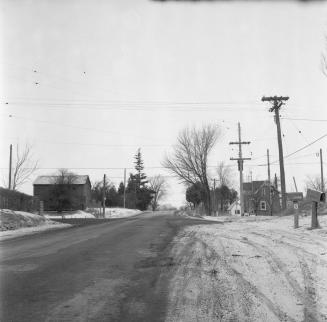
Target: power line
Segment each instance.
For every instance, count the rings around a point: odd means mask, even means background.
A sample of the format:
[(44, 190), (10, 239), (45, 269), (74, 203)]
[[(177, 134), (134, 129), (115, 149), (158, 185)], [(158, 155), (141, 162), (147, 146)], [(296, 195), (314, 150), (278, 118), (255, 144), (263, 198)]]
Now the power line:
[[(327, 137), (327, 133), (317, 139), (313, 141), (308, 144), (307, 144), (299, 149), (285, 156), (284, 159), (285, 159), (303, 150), (319, 141), (326, 137)], [(278, 160), (275, 160), (275, 161), (270, 164), (274, 164), (278, 162)], [(265, 164), (261, 164), (260, 166), (265, 166)]]
[(302, 121), (318, 122), (327, 122), (327, 119), (315, 119), (299, 118), (295, 118), (285, 117), (281, 117), (281, 119), (291, 120)]
[(21, 119), (26, 121), (40, 123), (48, 124), (65, 127), (79, 129), (83, 130), (94, 131), (104, 133), (116, 134), (116, 135), (133, 137), (134, 138), (136, 137), (144, 139), (151, 139), (148, 137), (142, 137), (134, 134), (130, 134), (130, 135), (123, 132), (119, 132), (102, 129), (96, 128), (84, 127), (68, 124), (61, 123), (57, 122), (42, 120), (37, 120), (11, 114), (7, 115), (11, 118)]

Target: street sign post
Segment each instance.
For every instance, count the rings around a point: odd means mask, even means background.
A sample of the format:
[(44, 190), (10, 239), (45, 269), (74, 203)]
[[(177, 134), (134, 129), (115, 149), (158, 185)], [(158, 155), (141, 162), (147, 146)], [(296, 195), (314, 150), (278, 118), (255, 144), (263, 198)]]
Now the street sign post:
[(295, 211), (294, 216), (294, 227), (295, 229), (299, 227), (299, 207), (298, 202), (303, 200), (303, 193), (301, 192), (293, 192), (291, 193), (287, 193), (287, 199), (293, 201), (293, 207)]
[(295, 210), (294, 217), (294, 226), (295, 230), (297, 228), (299, 228), (299, 211), (298, 202), (296, 199), (294, 202), (293, 200), (293, 205)]

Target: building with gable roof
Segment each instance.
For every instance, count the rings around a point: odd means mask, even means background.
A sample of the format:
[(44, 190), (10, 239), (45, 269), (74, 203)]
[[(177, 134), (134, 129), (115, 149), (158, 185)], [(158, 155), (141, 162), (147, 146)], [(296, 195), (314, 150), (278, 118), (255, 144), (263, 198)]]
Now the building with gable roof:
[(91, 183), (88, 175), (70, 175), (68, 176), (38, 176), (33, 184), (33, 192), (34, 196), (39, 198), (40, 201), (43, 201), (44, 206), (44, 210), (48, 211), (59, 210), (83, 210), (87, 208), (91, 200)]
[(271, 215), (279, 213), (281, 211), (280, 198), (280, 194), (274, 185), (270, 184), (266, 181), (253, 181), (243, 183), (244, 207), (244, 212), (249, 214), (260, 215)]

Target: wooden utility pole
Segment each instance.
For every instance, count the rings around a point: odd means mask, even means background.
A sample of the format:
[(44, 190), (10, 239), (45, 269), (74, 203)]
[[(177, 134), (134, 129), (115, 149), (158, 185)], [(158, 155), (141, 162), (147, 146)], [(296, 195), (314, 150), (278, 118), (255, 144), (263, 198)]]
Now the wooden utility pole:
[(269, 149), (267, 149), (267, 159), (268, 175), (268, 183), (271, 184), (271, 180), (270, 165), (270, 158)]
[(268, 175), (268, 181), (269, 197), (269, 202), (270, 214), (272, 217), (273, 212), (272, 205), (272, 199), (271, 182), (270, 165), (270, 158), (269, 149), (267, 149), (267, 159)]
[(279, 152), (280, 175), (281, 184), (282, 204), (282, 209), (285, 210), (286, 208), (286, 196), (285, 175), (284, 165), (283, 150), (281, 133), (280, 118), (279, 111), (282, 105), (284, 105), (284, 101), (286, 101), (290, 98), (281, 96), (279, 97), (275, 96), (273, 97), (262, 97), (262, 101), (265, 102), (265, 101), (272, 102), (273, 106), (268, 110), (271, 112), (275, 112), (275, 120), (277, 127), (277, 133)]
[(106, 182), (106, 174), (104, 174), (103, 181), (103, 189), (102, 194), (103, 210), (103, 218), (105, 218), (105, 198), (106, 200), (105, 196)]
[(251, 158), (243, 158), (242, 151), (242, 145), (245, 144), (250, 144), (250, 142), (249, 141), (243, 142), (241, 140), (241, 127), (239, 121), (238, 124), (238, 139), (240, 139), (236, 142), (231, 142), (228, 144), (237, 144), (239, 147), (239, 157), (237, 158), (230, 158), (230, 160), (237, 160), (238, 164), (238, 168), (240, 175), (240, 200), (241, 212), (241, 216), (244, 216), (244, 207), (243, 188), (243, 166), (244, 160), (251, 160)]
[(321, 190), (323, 193), (325, 189), (324, 184), (323, 166), (323, 160), (322, 153), (322, 149), (320, 149), (320, 159), (321, 175)]
[(215, 217), (216, 214), (216, 209), (217, 211), (216, 202), (216, 180), (214, 177), (213, 182), (214, 180), (213, 189), (213, 211)]
[(123, 207), (126, 208), (126, 167), (124, 170), (124, 184), (123, 199)]
[(293, 175), (293, 180), (296, 192), (298, 192), (298, 190), (295, 178)]
[(12, 167), (12, 144), (10, 144), (10, 150), (9, 165), (9, 176), (8, 189), (11, 190), (11, 183)]

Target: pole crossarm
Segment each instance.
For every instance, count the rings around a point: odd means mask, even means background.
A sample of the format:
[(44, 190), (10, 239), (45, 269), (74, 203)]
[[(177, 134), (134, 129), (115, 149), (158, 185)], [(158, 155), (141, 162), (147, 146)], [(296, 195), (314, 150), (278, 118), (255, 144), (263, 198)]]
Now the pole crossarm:
[(240, 142), (229, 142), (230, 145), (234, 144), (238, 144), (236, 145), (241, 144), (249, 144), (252, 142), (248, 141), (244, 141)]
[(243, 160), (251, 160), (251, 158), (230, 158), (230, 160), (240, 160), (238, 161)]
[(263, 96), (261, 100), (264, 102), (265, 101), (286, 101), (290, 98), (286, 96), (285, 97), (283, 96), (271, 96), (269, 97)]
[(286, 96), (275, 96), (267, 97), (263, 96), (261, 100), (264, 102), (273, 102), (273, 106), (268, 110), (271, 112), (273, 112), (275, 110), (279, 110), (280, 108), (284, 103), (284, 101), (286, 101), (290, 98)]

